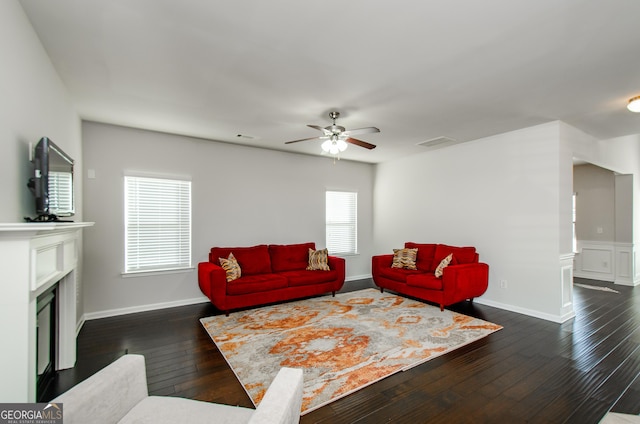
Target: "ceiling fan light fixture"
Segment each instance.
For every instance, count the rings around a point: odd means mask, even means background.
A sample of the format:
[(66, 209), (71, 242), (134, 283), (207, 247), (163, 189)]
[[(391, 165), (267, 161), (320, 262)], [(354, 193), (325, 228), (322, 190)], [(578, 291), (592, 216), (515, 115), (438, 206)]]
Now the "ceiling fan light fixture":
[(348, 146), (348, 145), (344, 140), (340, 139), (337, 142), (337, 146), (340, 152), (342, 152), (346, 150)]
[(344, 126), (337, 125), (335, 121), (339, 116), (339, 112), (331, 112), (329, 115), (332, 120), (332, 125), (325, 127), (309, 124), (306, 126), (320, 131), (324, 134), (320, 136), (288, 141), (284, 144), (289, 144), (311, 140), (320, 139), (325, 141), (321, 144), (321, 148), (324, 153), (328, 153), (334, 156), (334, 160), (338, 156), (340, 152), (344, 152), (350, 143), (351, 144), (371, 150), (377, 147), (370, 143), (354, 138), (353, 135), (376, 133), (381, 131), (376, 127), (368, 127), (346, 130)]
[(636, 96), (630, 99), (629, 99), (627, 107), (629, 111), (637, 113), (640, 113), (640, 96)]

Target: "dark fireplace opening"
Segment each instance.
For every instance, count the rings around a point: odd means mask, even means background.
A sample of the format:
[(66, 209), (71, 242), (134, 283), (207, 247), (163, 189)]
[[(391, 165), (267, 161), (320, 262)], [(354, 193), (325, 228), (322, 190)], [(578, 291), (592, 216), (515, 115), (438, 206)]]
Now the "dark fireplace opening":
[(56, 303), (57, 283), (37, 298), (37, 317), (36, 340), (36, 366), (37, 370), (36, 391), (36, 398), (39, 403), (45, 401), (47, 389), (54, 379), (55, 375), (55, 366), (57, 347), (57, 301)]

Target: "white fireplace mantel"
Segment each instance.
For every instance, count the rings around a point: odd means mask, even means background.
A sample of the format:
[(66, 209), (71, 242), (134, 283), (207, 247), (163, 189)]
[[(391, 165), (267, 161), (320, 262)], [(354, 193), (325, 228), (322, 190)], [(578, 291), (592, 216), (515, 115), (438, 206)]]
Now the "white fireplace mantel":
[(0, 223), (0, 323), (0, 339), (4, 342), (0, 354), (0, 403), (36, 402), (36, 297), (58, 282), (58, 342), (56, 356), (56, 369), (72, 368), (76, 363), (76, 287), (79, 241), (82, 228), (92, 226), (92, 222), (37, 222), (33, 223)]

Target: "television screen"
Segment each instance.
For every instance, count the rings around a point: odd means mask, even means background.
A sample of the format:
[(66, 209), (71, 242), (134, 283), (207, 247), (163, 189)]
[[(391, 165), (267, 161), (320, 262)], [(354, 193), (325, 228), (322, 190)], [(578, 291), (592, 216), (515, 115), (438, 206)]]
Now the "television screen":
[(33, 156), (34, 176), (29, 181), (28, 185), (35, 197), (36, 209), (38, 216), (34, 219), (27, 219), (31, 221), (57, 221), (59, 217), (68, 217), (74, 215), (73, 176), (74, 161), (47, 137), (43, 137), (36, 145)]

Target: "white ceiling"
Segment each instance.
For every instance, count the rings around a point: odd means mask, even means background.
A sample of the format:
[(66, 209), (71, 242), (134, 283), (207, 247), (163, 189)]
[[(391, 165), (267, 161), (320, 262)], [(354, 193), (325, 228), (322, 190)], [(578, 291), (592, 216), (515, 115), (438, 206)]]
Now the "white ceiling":
[(382, 132), (358, 137), (379, 147), (371, 151), (352, 145), (341, 156), (346, 159), (375, 163), (426, 150), (419, 142), (443, 136), (462, 142), (559, 119), (600, 139), (640, 133), (640, 115), (626, 111), (627, 99), (640, 94), (640, 0), (394, 0), (336, 0), (314, 1), (292, 0), (20, 0), (83, 119), (294, 152), (320, 154), (320, 140), (284, 145), (285, 141), (321, 135), (305, 124), (329, 125), (328, 111), (337, 110), (343, 113), (337, 124), (350, 128), (377, 126)]

